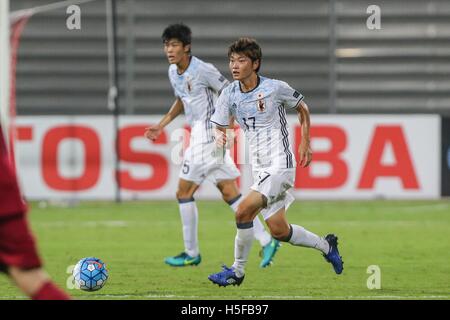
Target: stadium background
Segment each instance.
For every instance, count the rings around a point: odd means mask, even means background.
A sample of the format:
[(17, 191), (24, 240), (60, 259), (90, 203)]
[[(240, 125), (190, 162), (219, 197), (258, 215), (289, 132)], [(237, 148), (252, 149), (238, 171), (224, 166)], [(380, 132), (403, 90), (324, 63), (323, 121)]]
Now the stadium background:
[[(18, 142), (19, 163), (29, 178), (23, 189), (30, 199), (51, 198), (114, 198), (114, 170), (119, 169), (123, 178), (131, 181), (128, 188), (120, 181), (126, 199), (170, 199), (176, 186), (178, 167), (171, 165), (170, 152), (174, 147), (172, 132), (183, 124), (181, 120), (167, 129), (167, 141), (153, 146), (141, 139), (140, 132), (149, 123), (158, 121), (159, 116), (143, 118), (142, 115), (160, 115), (166, 112), (174, 97), (167, 76), (167, 63), (163, 53), (160, 36), (166, 24), (182, 21), (191, 26), (193, 33), (193, 54), (214, 64), (228, 77), (226, 47), (237, 37), (243, 35), (253, 36), (261, 43), (264, 53), (262, 75), (285, 80), (304, 94), (313, 114), (313, 125), (327, 126), (331, 122), (332, 129), (325, 132), (317, 132), (316, 151), (331, 151), (343, 142), (342, 151), (348, 177), (335, 177), (342, 168), (325, 155), (321, 163), (319, 155), (308, 174), (317, 181), (299, 188), (298, 196), (309, 198), (351, 198), (402, 197), (436, 198), (448, 193), (448, 147), (440, 145), (441, 125), (439, 117), (450, 115), (450, 69), (448, 36), (450, 31), (450, 10), (448, 1), (407, 1), (377, 1), (381, 11), (381, 30), (372, 30), (365, 24), (372, 12), (367, 12), (371, 1), (279, 1), (276, 5), (271, 1), (214, 1), (207, 4), (203, 1), (117, 1), (117, 20), (119, 67), (119, 109), (122, 129), (128, 123), (128, 131), (122, 134), (120, 168), (115, 168), (114, 143), (115, 134), (108, 101), (108, 43), (105, 1), (81, 4), (81, 30), (69, 30), (64, 26), (67, 18), (66, 7), (36, 14), (28, 22), (21, 37), (17, 68), (17, 110), (25, 141)], [(376, 171), (374, 163), (367, 163), (377, 126), (390, 125), (401, 124), (397, 129), (404, 137), (389, 136), (382, 141), (380, 165), (406, 167), (399, 159), (410, 158), (412, 170), (401, 173), (387, 173), (390, 169), (386, 167), (374, 175), (369, 187), (360, 192), (365, 169)], [(91, 120), (88, 130), (97, 128), (92, 136), (103, 137), (91, 149), (101, 149), (97, 158), (88, 156), (83, 160), (83, 149), (87, 148), (74, 125), (85, 125)], [(409, 124), (402, 123), (406, 116), (377, 118), (374, 114), (436, 114), (433, 123), (423, 122), (420, 116), (411, 119)], [(11, 2), (11, 10), (35, 7), (49, 2), (20, 0)], [(354, 119), (354, 125), (346, 125), (349, 118), (333, 118), (330, 114), (361, 114), (367, 116)], [(358, 119), (366, 119), (371, 130), (364, 132), (357, 128)], [(242, 184), (244, 189), (252, 182), (245, 164)], [(339, 141), (334, 130), (338, 124), (347, 142)], [(367, 145), (365, 149), (352, 147), (351, 140), (358, 135), (363, 139), (352, 144)], [(418, 176), (414, 189), (406, 180), (408, 175)], [(217, 193), (202, 191), (200, 197), (217, 198)], [(100, 118), (75, 118), (67, 115), (104, 116)], [(53, 160), (43, 155), (50, 150), (58, 154)], [(406, 148), (396, 150), (395, 143), (406, 143)], [(55, 133), (55, 124), (67, 126)], [(55, 145), (46, 145), (45, 140), (56, 140)], [(160, 165), (162, 155), (168, 164)], [(48, 137), (49, 130), (57, 135)], [(90, 170), (96, 163), (100, 168)], [(328, 114), (323, 119), (317, 114)], [(154, 158), (149, 154), (156, 151)]]
[[(333, 163), (326, 151), (342, 147), (342, 139), (335, 138), (344, 133), (346, 143), (342, 156), (349, 175), (337, 188), (325, 179), (314, 188), (297, 187), (296, 197), (308, 199), (366, 199), (353, 202), (298, 201), (290, 211), (290, 219), (322, 232), (333, 228), (347, 241), (345, 251), (349, 264), (345, 284), (321, 275), (323, 264), (306, 252), (301, 261), (296, 261), (287, 245), (283, 247), (271, 273), (275, 283), (284, 284), (266, 289), (265, 275), (249, 267), (256, 276), (245, 292), (230, 291), (220, 296), (203, 281), (200, 288), (189, 289), (192, 280), (205, 279), (205, 269), (190, 270), (188, 280), (178, 271), (163, 269), (161, 256), (180, 248), (180, 228), (174, 196), (178, 170), (176, 166), (169, 166), (167, 184), (150, 191), (120, 190), (122, 199), (167, 200), (173, 201), (130, 202), (121, 206), (107, 203), (83, 203), (68, 209), (61, 200), (114, 200), (115, 143), (114, 113), (108, 106), (109, 80), (105, 2), (100, 0), (80, 5), (82, 30), (68, 30), (66, 8), (36, 14), (28, 22), (22, 34), (18, 53), (16, 98), (18, 135), (16, 145), (20, 176), (26, 196), (31, 200), (52, 200), (53, 206), (44, 201), (32, 204), (32, 220), (41, 242), (50, 273), (63, 283), (66, 276), (60, 269), (84, 256), (99, 254), (110, 263), (117, 280), (105, 288), (96, 298), (281, 298), (403, 298), (448, 298), (449, 269), (447, 265), (450, 206), (446, 197), (450, 195), (450, 104), (450, 4), (447, 0), (377, 1), (338, 0), (334, 1), (154, 1), (132, 0), (118, 1), (119, 99), (121, 128), (130, 127), (122, 155), (135, 154), (119, 163), (134, 181), (160, 173), (162, 168), (143, 165), (146, 161), (159, 164), (158, 157), (149, 160), (148, 154), (161, 155), (169, 161), (171, 145), (148, 143), (140, 136), (143, 126), (160, 118), (173, 101), (160, 35), (167, 24), (182, 21), (193, 30), (193, 54), (216, 65), (229, 79), (226, 50), (229, 43), (243, 35), (255, 37), (263, 48), (262, 75), (286, 80), (304, 94), (311, 108), (313, 125), (325, 130), (314, 146), (325, 154), (321, 165), (317, 158), (313, 166), (317, 181), (328, 174), (341, 172), (338, 162)], [(218, 202), (200, 202), (201, 222), (208, 227), (200, 233), (206, 258), (204, 268), (215, 269), (223, 257), (232, 257), (231, 240), (234, 236), (233, 221)], [(370, 174), (373, 163), (385, 168), (393, 164), (403, 168), (406, 153), (415, 174), (417, 185), (408, 171), (372, 178), (369, 190), (358, 190), (365, 167)], [(384, 289), (377, 293), (366, 288), (366, 267), (374, 263), (382, 267)], [(370, 4), (381, 7), (381, 30), (369, 30), (366, 24)], [(12, 11), (48, 4), (49, 0), (15, 0), (10, 2)], [(90, 128), (101, 143), (100, 149), (90, 143), (92, 135), (83, 136), (78, 126)], [(143, 281), (130, 275), (148, 268), (154, 272), (151, 280)], [(89, 167), (99, 161), (101, 169), (94, 186)], [(218, 194), (204, 187), (198, 199), (216, 199)], [(123, 270), (123, 259), (143, 259), (129, 270)], [(89, 237), (103, 241), (113, 238), (122, 242), (111, 245), (87, 242)], [(166, 242), (156, 244), (145, 239), (151, 229), (153, 238), (167, 238)], [(375, 162), (367, 162), (370, 150), (382, 150)], [(301, 291), (293, 284), (288, 276), (300, 277)], [(168, 129), (168, 133), (184, 125), (181, 119)], [(156, 225), (172, 228), (156, 228), (148, 219), (150, 210)], [(79, 191), (87, 175), (88, 190)], [(52, 142), (49, 149), (44, 148), (46, 137)], [(385, 197), (409, 201), (384, 201)], [(132, 290), (122, 283), (132, 281)], [(374, 142), (379, 127), (380, 141)], [(88, 150), (100, 156), (90, 158)], [(298, 263), (303, 273), (292, 267)], [(243, 191), (247, 181), (244, 170)], [(293, 114), (289, 124), (296, 123)]]

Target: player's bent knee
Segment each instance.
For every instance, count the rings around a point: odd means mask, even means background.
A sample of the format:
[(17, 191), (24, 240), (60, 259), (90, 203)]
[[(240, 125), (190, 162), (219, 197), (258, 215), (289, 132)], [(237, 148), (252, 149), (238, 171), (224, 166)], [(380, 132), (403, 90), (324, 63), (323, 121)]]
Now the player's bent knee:
[(217, 186), (222, 195), (223, 200), (227, 202), (228, 202), (235, 199), (235, 198), (239, 197), (240, 194), (238, 189), (234, 187), (234, 184), (230, 183), (225, 183), (227, 184), (222, 183), (218, 183)]
[(222, 197), (224, 201), (228, 203), (228, 202), (234, 198), (233, 196), (234, 194), (230, 192), (224, 191), (222, 193)]
[(176, 198), (180, 201), (187, 200), (193, 200), (193, 194), (190, 192), (189, 191), (177, 190), (176, 194)]
[(289, 242), (292, 236), (292, 229), (279, 229), (277, 230), (270, 230), (273, 238), (282, 242)]
[(241, 223), (247, 220), (246, 217), (245, 212), (238, 209), (236, 212), (235, 217), (236, 217), (236, 221), (237, 223)]
[(241, 223), (248, 222), (253, 220), (252, 218), (251, 211), (246, 207), (241, 205), (239, 205), (237, 210), (236, 213), (236, 221), (237, 223)]
[(223, 193), (222, 194), (223, 200), (228, 203), (237, 201), (240, 197), (242, 197), (240, 193), (233, 190), (229, 190)]
[(274, 233), (271, 234), (273, 238), (279, 241), (283, 242), (287, 242), (291, 239), (290, 238), (288, 235), (284, 234), (272, 234)]

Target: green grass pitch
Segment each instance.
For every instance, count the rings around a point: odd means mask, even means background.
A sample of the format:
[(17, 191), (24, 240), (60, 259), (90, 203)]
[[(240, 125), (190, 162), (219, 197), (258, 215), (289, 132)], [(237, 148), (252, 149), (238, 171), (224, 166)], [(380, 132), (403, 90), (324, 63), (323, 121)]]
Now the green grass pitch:
[[(240, 287), (220, 288), (210, 283), (206, 276), (220, 270), (221, 263), (231, 264), (233, 260), (235, 225), (232, 212), (224, 202), (198, 201), (199, 213), (199, 240), (203, 261), (198, 267), (174, 268), (163, 264), (164, 257), (182, 252), (182, 237), (178, 206), (175, 201), (141, 202), (128, 202), (121, 204), (90, 202), (71, 208), (53, 207), (42, 209), (33, 203), (30, 217), (47, 270), (57, 283), (65, 288), (68, 277), (67, 268), (83, 257), (96, 256), (106, 263), (111, 276), (103, 290), (91, 293), (75, 290), (66, 290), (77, 299), (329, 299), (450, 299), (450, 201), (354, 201), (336, 202), (296, 201), (288, 211), (288, 220), (321, 235), (332, 232), (339, 236), (340, 250), (345, 262), (343, 275), (337, 276), (318, 251), (284, 244), (276, 255), (273, 265), (265, 269), (259, 268), (259, 243), (254, 242), (246, 271), (246, 279)], [(0, 299), (21, 299), (25, 298), (4, 276), (0, 276)], [(381, 268), (381, 289), (368, 290), (366, 282), (369, 276), (367, 269), (372, 264)]]

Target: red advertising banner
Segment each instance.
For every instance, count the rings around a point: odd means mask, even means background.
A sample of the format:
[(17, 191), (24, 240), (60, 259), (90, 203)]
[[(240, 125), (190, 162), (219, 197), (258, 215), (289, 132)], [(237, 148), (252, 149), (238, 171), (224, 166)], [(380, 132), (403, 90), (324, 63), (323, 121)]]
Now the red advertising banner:
[[(21, 117), (17, 118), (18, 140), (16, 144), (20, 176), (26, 196), (30, 199), (114, 199), (115, 174), (121, 175), (123, 199), (174, 199), (182, 157), (189, 135), (183, 119), (178, 119), (169, 125), (157, 141), (151, 142), (143, 137), (145, 127), (160, 120), (160, 116), (126, 116), (121, 119), (119, 156), (121, 165), (119, 172), (115, 172), (114, 165), (115, 158), (114, 145), (113, 119), (105, 116), (59, 117)], [(415, 198), (430, 199), (439, 197), (441, 188), (440, 171), (440, 120), (438, 116), (427, 115), (395, 116), (358, 115), (354, 116), (312, 116), (311, 141), (313, 152), (313, 161), (308, 168), (297, 168), (295, 187), (292, 191), (297, 198), (310, 199), (330, 199)], [(240, 184), (244, 195), (253, 182), (243, 134), (239, 129), (237, 136), (237, 142), (232, 153), (241, 172)], [(291, 141), (296, 151), (300, 141), (300, 130), (297, 117), (289, 117)], [(197, 198), (220, 199), (219, 194), (214, 187), (202, 186)]]

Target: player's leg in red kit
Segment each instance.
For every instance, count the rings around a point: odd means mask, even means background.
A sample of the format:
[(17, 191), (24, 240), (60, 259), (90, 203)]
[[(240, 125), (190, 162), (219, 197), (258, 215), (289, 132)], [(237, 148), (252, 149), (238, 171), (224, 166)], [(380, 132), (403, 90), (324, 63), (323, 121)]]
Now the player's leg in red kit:
[(6, 148), (0, 126), (0, 271), (5, 272), (20, 289), (26, 294), (33, 299), (40, 300), (66, 300), (70, 297), (60, 289), (56, 287), (42, 268), (41, 262), (37, 252), (35, 241), (26, 218), (26, 206), (21, 197), (16, 177), (6, 152)]
[(56, 287), (42, 268), (33, 237), (28, 225), (25, 214), (20, 215), (14, 215), (9, 218), (0, 218), (0, 261), (1, 269), (7, 273), (15, 284), (26, 294), (33, 299), (40, 300), (65, 300), (69, 298), (63, 291)]

